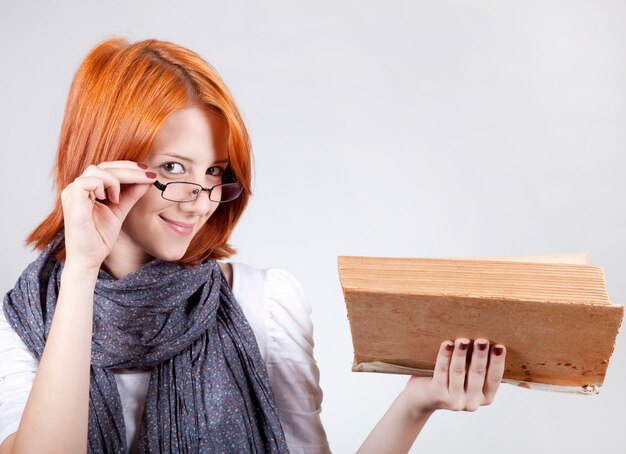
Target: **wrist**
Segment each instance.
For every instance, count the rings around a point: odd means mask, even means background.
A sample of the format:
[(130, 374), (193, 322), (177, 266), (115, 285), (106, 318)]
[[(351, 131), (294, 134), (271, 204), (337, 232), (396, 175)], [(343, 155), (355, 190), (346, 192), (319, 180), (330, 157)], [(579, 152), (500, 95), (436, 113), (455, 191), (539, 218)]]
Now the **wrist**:
[(81, 263), (82, 262), (68, 261), (66, 260), (63, 266), (62, 275), (61, 279), (66, 276), (70, 276), (76, 278), (96, 281), (99, 273), (100, 268), (93, 265)]
[(402, 402), (405, 414), (407, 418), (416, 422), (424, 420), (429, 418), (436, 410), (436, 408), (428, 408), (424, 406), (419, 405), (415, 403), (415, 399), (411, 397), (407, 389), (404, 389), (401, 393), (400, 398)]

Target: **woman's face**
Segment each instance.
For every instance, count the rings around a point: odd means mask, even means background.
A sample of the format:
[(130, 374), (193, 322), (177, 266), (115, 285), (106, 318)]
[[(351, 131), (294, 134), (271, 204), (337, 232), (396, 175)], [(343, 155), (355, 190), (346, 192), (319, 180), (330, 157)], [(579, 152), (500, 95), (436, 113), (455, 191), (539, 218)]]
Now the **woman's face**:
[[(149, 166), (149, 171), (156, 172), (158, 181), (164, 184), (175, 181), (195, 182), (206, 188), (222, 183), (222, 175), (228, 164), (227, 125), (225, 121), (202, 108), (196, 106), (172, 113), (166, 120), (158, 132), (154, 143), (148, 156), (143, 162)], [(120, 235), (113, 252), (122, 252), (121, 256), (139, 266), (155, 257), (170, 261), (178, 260), (184, 255), (193, 237), (218, 207), (218, 203), (210, 201), (206, 190), (194, 201), (181, 203), (163, 199), (161, 191), (152, 185), (147, 192), (133, 207), (124, 221)], [(179, 232), (164, 219), (191, 226), (190, 232)]]

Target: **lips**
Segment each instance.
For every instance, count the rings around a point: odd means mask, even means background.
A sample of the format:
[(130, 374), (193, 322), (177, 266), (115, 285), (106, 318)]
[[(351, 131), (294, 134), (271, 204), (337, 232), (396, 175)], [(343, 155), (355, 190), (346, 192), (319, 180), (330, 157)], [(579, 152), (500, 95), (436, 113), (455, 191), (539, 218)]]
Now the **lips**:
[(159, 215), (159, 216), (165, 223), (169, 227), (177, 233), (181, 234), (186, 235), (193, 232), (193, 226), (196, 224), (189, 224), (185, 222), (175, 221), (171, 220)]

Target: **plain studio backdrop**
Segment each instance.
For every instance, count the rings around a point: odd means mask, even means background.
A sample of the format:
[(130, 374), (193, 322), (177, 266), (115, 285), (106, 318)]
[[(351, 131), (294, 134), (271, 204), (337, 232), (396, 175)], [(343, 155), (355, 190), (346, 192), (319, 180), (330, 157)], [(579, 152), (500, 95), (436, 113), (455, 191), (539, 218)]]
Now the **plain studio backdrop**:
[[(85, 54), (99, 41), (117, 34), (135, 40), (154, 38), (176, 42), (199, 53), (216, 68), (230, 88), (250, 130), (255, 159), (254, 195), (231, 240), (239, 252), (230, 260), (289, 270), (299, 280), (313, 309), (315, 351), (324, 392), (322, 419), (334, 453), (354, 452), (406, 383), (406, 376), (351, 372), (352, 344), (337, 268), (337, 255), (421, 257), (522, 255), (588, 252), (591, 264), (604, 267), (611, 302), (624, 303), (626, 210), (623, 201), (626, 190), (626, 3), (619, 1), (476, 1), (211, 2), (207, 1), (3, 2), (0, 7), (0, 147), (4, 164), (2, 175), (2, 293), (8, 291), (35, 254), (23, 245), (24, 238), (53, 207), (51, 174), (70, 80)], [(586, 396), (526, 390), (503, 383), (493, 404), (473, 413), (440, 411), (433, 414), (411, 452), (524, 453), (622, 453), (626, 447), (626, 340), (620, 334), (600, 395)]]

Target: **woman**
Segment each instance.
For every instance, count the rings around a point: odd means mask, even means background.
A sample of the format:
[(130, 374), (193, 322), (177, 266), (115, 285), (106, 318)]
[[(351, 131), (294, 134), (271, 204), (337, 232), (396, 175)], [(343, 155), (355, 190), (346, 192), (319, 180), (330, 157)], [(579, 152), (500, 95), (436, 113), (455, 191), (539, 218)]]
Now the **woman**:
[[(251, 195), (251, 149), (246, 129), (228, 90), (216, 72), (196, 54), (172, 43), (152, 39), (132, 44), (112, 38), (97, 45), (81, 64), (72, 82), (61, 133), (55, 169), (58, 192), (55, 209), (26, 239), (42, 252), (4, 298), (4, 310), (0, 319), (0, 379), (0, 453), (41, 452), (51, 449), (61, 452), (145, 452), (329, 452), (319, 415), (322, 395), (317, 367), (313, 356), (310, 308), (296, 279), (283, 269), (260, 270), (240, 263), (217, 262), (236, 252), (227, 242)], [(505, 347), (477, 338), (471, 350), (469, 338), (441, 342), (433, 377), (412, 377), (364, 442), (360, 452), (406, 452), (431, 414), (438, 409), (473, 411), (492, 402), (504, 373)]]

